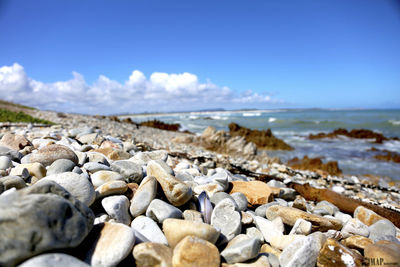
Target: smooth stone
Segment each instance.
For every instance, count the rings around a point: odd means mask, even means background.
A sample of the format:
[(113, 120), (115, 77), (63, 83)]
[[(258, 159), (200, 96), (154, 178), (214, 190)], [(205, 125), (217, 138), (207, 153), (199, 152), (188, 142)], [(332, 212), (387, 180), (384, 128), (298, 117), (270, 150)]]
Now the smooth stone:
[(397, 241), (396, 236), (396, 228), (393, 224), (393, 223), (388, 220), (380, 220), (369, 226), (369, 236), (368, 236), (372, 241), (376, 242), (380, 240)]
[(287, 186), (282, 182), (275, 180), (271, 180), (267, 183), (266, 184), (271, 187), (282, 188), (287, 188)]
[(353, 235), (359, 235), (367, 237), (369, 236), (369, 231), (368, 226), (367, 226), (359, 220), (357, 219), (351, 219), (344, 225), (341, 231), (343, 238), (346, 238)]
[(96, 162), (88, 162), (84, 164), (83, 167), (85, 169), (89, 172), (91, 173), (95, 173), (101, 171), (111, 171), (111, 168), (109, 166)]
[(334, 216), (335, 218), (340, 220), (341, 221), (343, 225), (347, 223), (348, 221), (352, 219), (352, 216), (348, 214), (338, 211), (336, 212), (335, 212)]
[(279, 256), (279, 260), (282, 267), (293, 267), (297, 266), (308, 267), (314, 267), (316, 263), (320, 248), (321, 248), (312, 236), (301, 238), (296, 240), (286, 247)]
[(71, 172), (76, 165), (76, 164), (70, 160), (66, 159), (59, 159), (55, 161), (48, 167), (47, 171), (47, 175), (51, 175), (66, 172)]
[(30, 175), (40, 179), (46, 176), (47, 175), (47, 171), (45, 167), (41, 164), (36, 162), (37, 163), (33, 163), (21, 164), (15, 167), (16, 168), (23, 168), (27, 169)]
[(297, 195), (293, 203), (292, 207), (295, 208), (305, 211), (307, 211), (307, 203), (303, 196)]
[(260, 243), (258, 239), (249, 237), (245, 235), (238, 235), (230, 241), (226, 247), (221, 253), (221, 255), (229, 265), (230, 264), (243, 262), (256, 257), (260, 249)]
[(95, 162), (103, 164), (107, 166), (110, 166), (110, 164), (107, 158), (102, 154), (98, 152), (87, 152), (86, 154), (89, 162)]
[(130, 227), (120, 223), (110, 223), (106, 222), (106, 223), (95, 225), (88, 239), (94, 242), (87, 247), (90, 247), (86, 255), (85, 262), (89, 263), (92, 266), (115, 266), (128, 256), (130, 254), (135, 243), (135, 236), (133, 231)]
[(245, 211), (247, 208), (248, 202), (246, 197), (243, 193), (237, 192), (233, 193), (232, 192), (231, 196), (234, 200), (236, 203), (238, 207), (238, 211)]
[(86, 144), (95, 144), (100, 145), (104, 139), (104, 138), (97, 133), (90, 133), (86, 134), (80, 134), (77, 138), (81, 143)]
[(241, 232), (241, 218), (240, 213), (236, 209), (236, 203), (232, 203), (232, 200), (227, 198), (221, 201), (217, 204), (213, 210), (211, 217), (211, 225), (216, 228), (221, 230), (221, 243), (225, 243), (233, 239), (237, 235)]
[(380, 220), (386, 219), (381, 216), (377, 214), (373, 211), (362, 206), (358, 206), (355, 210), (354, 213), (354, 217), (362, 222), (366, 225), (369, 226)]
[(275, 248), (274, 248), (268, 244), (264, 243), (261, 247), (259, 253), (264, 253), (273, 254), (277, 257), (279, 257), (281, 253), (281, 251)]
[(83, 241), (92, 228), (94, 219), (94, 214), (90, 208), (76, 200), (69, 192), (51, 180), (41, 184), (37, 184), (17, 191), (7, 191), (0, 196), (0, 266), (12, 266), (20, 262), (25, 259), (50, 250), (75, 247)]
[(281, 226), (267, 219), (263, 218), (259, 216), (254, 216), (253, 220), (257, 228), (262, 234), (264, 238), (265, 241), (270, 243), (272, 237), (277, 236), (283, 236), (283, 228), (282, 230), (283, 224), (281, 220), (282, 225)]
[(0, 170), (5, 170), (11, 167), (12, 167), (12, 162), (10, 158), (6, 156), (0, 156)]
[(146, 212), (146, 216), (150, 218), (151, 218), (157, 222), (162, 224), (165, 219), (170, 218), (174, 218), (178, 219), (182, 218), (182, 211), (177, 208), (163, 201), (158, 199), (154, 199), (150, 204), (147, 209)]
[(289, 201), (291, 201), (295, 200), (296, 196), (298, 195), (297, 191), (291, 188), (280, 188), (279, 194), (279, 198)]
[(175, 247), (173, 253), (172, 262), (174, 267), (186, 266), (191, 267), (203, 266), (214, 267), (220, 267), (220, 257), (219, 252), (217, 248), (214, 244), (195, 236), (185, 236)]
[(265, 218), (266, 214), (266, 212), (267, 208), (271, 205), (266, 204), (262, 204), (264, 205), (261, 205), (255, 209), (255, 213), (257, 216)]
[(26, 187), (27, 186), (25, 182), (21, 177), (17, 176), (7, 176), (5, 177), (0, 177), (0, 184), (2, 184), (3, 190), (7, 190), (11, 188), (21, 189)]
[(86, 153), (84, 152), (78, 151), (76, 150), (74, 151), (78, 158), (78, 165), (81, 166), (85, 164), (88, 158)]
[(25, 137), (19, 134), (5, 133), (2, 137), (0, 141), (0, 145), (3, 146), (4, 146), (16, 151), (23, 149), (23, 148), (28, 146), (32, 146), (32, 143)]
[(246, 211), (242, 211), (240, 212), (241, 216), (241, 223), (244, 225), (248, 225), (253, 223), (253, 218), (254, 214), (251, 214), (251, 213), (247, 211), (245, 212)]
[(200, 222), (204, 223), (203, 222), (203, 217), (201, 213), (195, 210), (186, 210), (183, 212), (183, 216), (184, 220)]
[(218, 184), (216, 183), (209, 183), (211, 184), (207, 184), (194, 186), (193, 191), (195, 194), (199, 194), (204, 191), (210, 196), (212, 197), (214, 194), (225, 191), (225, 189)]
[(120, 181), (124, 181), (124, 177), (118, 173), (116, 172), (104, 170), (105, 171), (101, 170), (96, 172), (91, 175), (91, 180), (94, 187), (97, 188), (102, 185), (106, 183), (111, 181), (115, 181), (119, 180)]
[(320, 201), (320, 203), (319, 201), (315, 207), (315, 209), (321, 209), (325, 211), (327, 213), (325, 214), (333, 215), (340, 210), (334, 205), (327, 201)]
[(364, 255), (368, 262), (370, 267), (385, 266), (396, 266), (400, 261), (400, 246), (397, 242), (393, 242), (385, 240), (381, 240), (377, 242), (368, 246), (364, 250)]
[(64, 173), (54, 174), (41, 179), (36, 183), (41, 183), (44, 181), (53, 181), (57, 183), (63, 187), (79, 200), (88, 206), (89, 206), (95, 201), (96, 195), (93, 185), (89, 181), (88, 179), (78, 174), (70, 172), (66, 172)]
[(232, 184), (233, 185), (232, 189), (230, 193), (240, 192), (244, 194), (251, 205), (260, 205), (265, 204), (272, 201), (273, 199), (273, 195), (275, 190), (267, 185), (266, 183), (259, 181), (251, 181), (247, 182), (243, 181), (233, 181)]
[(114, 181), (107, 182), (95, 189), (97, 199), (100, 198), (111, 195), (119, 194), (123, 194), (128, 190), (128, 186), (124, 181), (116, 180)]
[(294, 234), (307, 235), (311, 233), (312, 225), (311, 223), (303, 219), (297, 219), (289, 234), (290, 235)]
[(138, 216), (132, 221), (131, 226), (133, 230), (134, 228), (135, 234), (138, 233), (146, 238), (149, 242), (159, 243), (163, 244), (168, 245), (168, 241), (167, 241), (166, 237), (157, 224), (154, 220), (145, 216)]
[(211, 203), (215, 205), (214, 206), (216, 205), (222, 200), (226, 198), (232, 199), (234, 202), (234, 198), (233, 200), (232, 196), (225, 192), (217, 192), (213, 194), (210, 199)]
[(143, 178), (143, 171), (140, 165), (139, 165), (128, 160), (117, 160), (119, 161), (114, 161), (111, 165), (111, 169), (114, 171), (119, 173), (124, 177), (126, 182), (129, 182), (140, 183)]
[(135, 245), (133, 250), (133, 254), (135, 261), (137, 267), (154, 267), (152, 266), (161, 267), (172, 267), (172, 262), (173, 250), (167, 246), (159, 243), (145, 242)]
[(178, 180), (173, 176), (173, 172), (171, 168), (163, 161), (159, 160), (150, 160), (146, 168), (148, 176), (154, 176), (157, 180), (161, 186), (165, 195), (170, 203), (175, 206), (180, 206), (184, 204), (190, 200), (192, 196), (192, 192), (191, 188), (182, 182)]
[(322, 267), (335, 266), (348, 266), (361, 267), (362, 265), (363, 257), (338, 242), (334, 239), (328, 238), (323, 246), (320, 251), (317, 261), (317, 265)]
[(104, 209), (111, 218), (115, 219), (115, 221), (123, 224), (128, 225), (131, 223), (131, 219), (128, 211), (130, 203), (129, 204), (129, 200), (126, 196), (122, 195), (119, 195), (121, 196), (112, 196), (106, 197), (102, 199), (101, 203)]
[(0, 145), (0, 156), (6, 156), (10, 158), (10, 159), (14, 161), (18, 161), (18, 163), (23, 156), (20, 152), (13, 150), (7, 147), (3, 146)]
[(160, 160), (166, 162), (168, 157), (168, 152), (164, 150), (155, 150), (157, 151), (143, 152), (139, 152), (137, 153), (131, 158), (128, 160), (137, 161), (141, 161), (145, 164), (152, 160)]
[(157, 180), (152, 176), (148, 176), (143, 179), (131, 200), (130, 209), (130, 213), (134, 218), (145, 213), (150, 204), (153, 199), (155, 199), (157, 191)]
[(17, 176), (25, 180), (30, 176), (29, 172), (26, 168), (18, 166), (12, 168), (9, 174), (11, 176)]
[(47, 253), (45, 254), (39, 255), (31, 258), (19, 265), (17, 266), (20, 267), (51, 267), (57, 266), (80, 267), (91, 267), (88, 264), (70, 255), (62, 253)]
[(45, 167), (50, 165), (55, 161), (58, 159), (68, 159), (75, 163), (77, 166), (78, 162), (78, 158), (74, 152), (69, 148), (65, 146), (56, 144), (52, 144), (42, 148), (35, 153), (33, 153), (29, 154), (21, 159), (21, 163), (32, 163), (37, 162), (41, 163)]
[(208, 241), (214, 244), (217, 240), (220, 234), (220, 232), (211, 225), (199, 222), (176, 219), (166, 219), (163, 223), (163, 231), (168, 241), (168, 243), (171, 247), (175, 247), (183, 238), (190, 235), (198, 237)]
[(342, 227), (341, 221), (335, 219), (327, 218), (313, 214), (310, 214), (301, 210), (295, 208), (279, 206), (280, 205), (275, 205), (268, 208), (266, 212), (266, 217), (271, 220), (275, 219), (277, 217), (281, 217), (284, 223), (293, 226), (297, 219), (301, 218), (312, 223), (312, 230), (315, 231), (319, 230), (320, 231), (326, 231), (331, 229), (340, 230)]
[(282, 250), (283, 250), (296, 240), (301, 239), (305, 237), (304, 235), (283, 235), (281, 236), (274, 236), (269, 239), (271, 240), (270, 242), (271, 246), (277, 249)]
[(246, 229), (246, 235), (251, 238), (255, 238), (261, 242), (259, 243), (263, 243), (264, 242), (264, 238), (263, 235), (260, 230), (259, 230), (255, 227), (251, 227)]
[(357, 235), (353, 235), (343, 240), (342, 243), (347, 247), (354, 249), (364, 250), (367, 246), (374, 243), (372, 240), (366, 237)]

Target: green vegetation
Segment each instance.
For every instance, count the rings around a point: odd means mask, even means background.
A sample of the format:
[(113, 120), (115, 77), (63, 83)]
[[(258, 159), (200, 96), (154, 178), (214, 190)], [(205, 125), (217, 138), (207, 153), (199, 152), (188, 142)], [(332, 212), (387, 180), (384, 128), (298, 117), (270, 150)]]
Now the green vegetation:
[(50, 124), (54, 124), (54, 123), (50, 121), (37, 118), (35, 118), (29, 115), (22, 112), (15, 112), (5, 109), (0, 108), (0, 122), (29, 122), (33, 123)]
[(33, 110), (37, 109), (35, 108), (23, 105), (18, 104), (11, 102), (3, 100), (0, 99), (0, 105), (5, 105), (14, 107), (28, 109)]

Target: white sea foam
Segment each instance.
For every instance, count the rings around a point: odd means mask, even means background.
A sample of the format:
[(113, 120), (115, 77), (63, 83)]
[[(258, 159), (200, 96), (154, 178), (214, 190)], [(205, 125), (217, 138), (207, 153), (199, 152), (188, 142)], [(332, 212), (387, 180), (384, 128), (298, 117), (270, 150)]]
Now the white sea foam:
[(242, 113), (242, 116), (246, 117), (261, 116), (261, 112), (246, 112)]
[(270, 122), (271, 123), (276, 121), (276, 118), (272, 117), (271, 116), (268, 120), (268, 122)]
[(400, 120), (390, 120), (387, 122), (391, 123), (391, 124), (396, 126), (400, 125)]

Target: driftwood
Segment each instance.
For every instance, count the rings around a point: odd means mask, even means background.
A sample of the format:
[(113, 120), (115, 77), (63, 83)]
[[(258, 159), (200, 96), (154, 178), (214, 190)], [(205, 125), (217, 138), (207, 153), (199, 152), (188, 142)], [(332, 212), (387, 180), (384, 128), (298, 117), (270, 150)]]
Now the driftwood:
[(296, 183), (291, 183), (290, 186), (298, 192), (303, 197), (308, 200), (317, 201), (321, 201), (325, 200), (333, 204), (338, 207), (341, 211), (346, 213), (353, 214), (355, 209), (359, 206), (363, 206), (375, 212), (379, 215), (389, 220), (398, 227), (400, 227), (400, 213), (396, 211), (385, 208), (372, 204), (360, 201), (360, 200), (350, 198), (337, 193), (332, 191), (328, 189), (318, 189), (313, 187), (308, 184), (303, 185)]

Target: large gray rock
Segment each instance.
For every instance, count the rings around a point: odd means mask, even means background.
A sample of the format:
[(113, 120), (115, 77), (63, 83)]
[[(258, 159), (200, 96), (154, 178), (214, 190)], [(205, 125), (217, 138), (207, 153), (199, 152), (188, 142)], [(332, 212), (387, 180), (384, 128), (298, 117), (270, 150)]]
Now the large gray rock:
[(49, 250), (74, 247), (79, 245), (93, 227), (94, 215), (91, 209), (76, 199), (68, 192), (63, 188), (54, 182), (49, 181), (6, 194), (0, 195), (0, 266), (12, 266), (20, 262), (25, 259)]
[(88, 206), (90, 206), (94, 201), (96, 197), (96, 194), (93, 186), (86, 177), (75, 173), (69, 172), (64, 173), (56, 174), (45, 177), (37, 182), (40, 183), (51, 180), (57, 183), (63, 187), (79, 200)]
[(32, 153), (27, 155), (23, 158), (21, 159), (21, 163), (29, 163), (38, 162), (42, 164), (44, 166), (49, 166), (55, 161), (59, 159), (68, 159), (75, 163), (76, 164), (78, 164), (78, 158), (76, 154), (69, 148), (65, 146), (56, 144), (52, 144), (44, 147), (36, 152), (37, 153)]
[(388, 220), (384, 219), (386, 220), (380, 220), (369, 226), (369, 237), (372, 241), (376, 242), (380, 240), (387, 240), (397, 242), (396, 233), (396, 228), (393, 223)]
[(20, 265), (17, 266), (19, 267), (52, 267), (57, 266), (80, 267), (91, 267), (88, 264), (74, 257), (67, 254), (59, 253), (46, 253), (48, 254), (44, 254), (37, 256), (36, 256), (24, 262)]
[(236, 209), (236, 203), (233, 203), (231, 199), (227, 198), (218, 203), (215, 207), (212, 213), (211, 220), (211, 225), (216, 228), (221, 230), (221, 243), (226, 243), (232, 239), (241, 232), (241, 217), (240, 213)]
[(116, 172), (120, 173), (125, 179), (126, 182), (129, 182), (140, 183), (143, 178), (143, 171), (141, 166), (131, 161), (127, 160), (120, 160), (113, 162), (111, 165), (111, 169)]
[(0, 156), (6, 156), (10, 158), (11, 160), (18, 161), (18, 163), (23, 156), (20, 152), (13, 150), (7, 147), (3, 146), (0, 145)]
[(2, 184), (5, 191), (11, 188), (21, 189), (26, 187), (26, 183), (25, 182), (21, 177), (17, 176), (7, 176), (5, 177), (1, 177), (0, 180), (0, 184)]
[(139, 187), (136, 191), (132, 199), (131, 200), (130, 208), (130, 212), (133, 217), (136, 217), (145, 213), (152, 200), (156, 197), (157, 189), (157, 181), (154, 177), (150, 176), (146, 176), (142, 181)]

